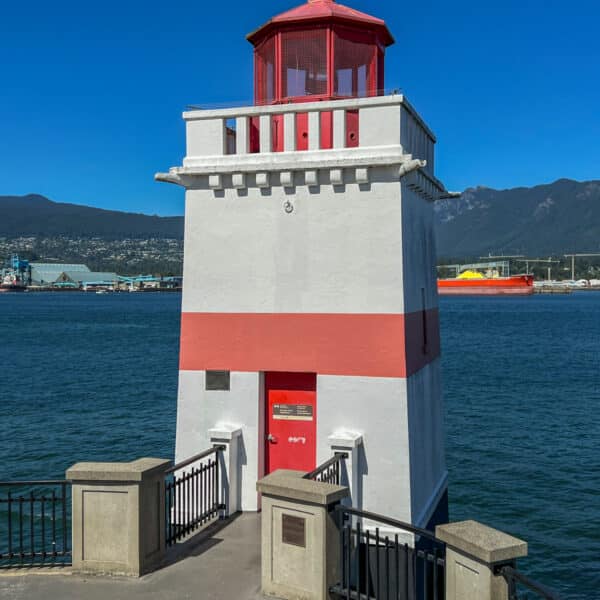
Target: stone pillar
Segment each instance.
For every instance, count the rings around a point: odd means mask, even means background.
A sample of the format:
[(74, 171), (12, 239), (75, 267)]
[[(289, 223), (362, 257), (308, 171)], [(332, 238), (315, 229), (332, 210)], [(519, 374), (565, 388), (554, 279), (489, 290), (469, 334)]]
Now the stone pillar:
[(229, 516), (241, 510), (241, 495), (242, 491), (241, 470), (242, 466), (240, 458), (240, 445), (242, 430), (238, 426), (221, 425), (209, 430), (209, 436), (212, 446), (223, 445), (225, 449), (222, 454), (221, 463), (219, 466), (221, 475), (221, 485), (223, 493), (224, 502), (227, 507), (224, 516)]
[(153, 458), (143, 458), (129, 463), (99, 463), (85, 462), (77, 463), (66, 471), (66, 478), (72, 482), (72, 547), (74, 571), (139, 576), (151, 570), (160, 564), (165, 555), (165, 495), (164, 488), (165, 470), (172, 464), (168, 460)]
[(362, 509), (362, 478), (359, 463), (363, 440), (362, 435), (356, 432), (342, 431), (329, 436), (328, 438), (329, 444), (333, 453), (347, 453), (349, 458), (345, 461), (345, 466), (347, 481), (341, 480), (341, 483), (350, 487), (350, 496), (344, 500), (348, 505), (358, 509)]
[(446, 600), (508, 600), (508, 587), (503, 577), (494, 575), (495, 568), (504, 564), (514, 564), (516, 559), (527, 555), (527, 543), (521, 540), (472, 520), (436, 526), (436, 537), (447, 543), (445, 564), (446, 576)]
[(322, 600), (330, 598), (329, 587), (339, 581), (340, 534), (332, 508), (350, 493), (347, 487), (318, 482), (301, 478), (305, 473), (300, 471), (278, 470), (257, 482), (257, 490), (262, 493), (262, 593), (286, 600)]

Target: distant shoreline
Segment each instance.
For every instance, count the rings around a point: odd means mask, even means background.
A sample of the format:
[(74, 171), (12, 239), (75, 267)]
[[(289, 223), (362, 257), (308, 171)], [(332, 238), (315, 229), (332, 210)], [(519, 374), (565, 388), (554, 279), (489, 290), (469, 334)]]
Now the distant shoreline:
[(47, 292), (58, 293), (77, 293), (94, 294), (100, 292), (108, 294), (112, 294), (116, 293), (120, 294), (139, 293), (181, 293), (182, 288), (166, 288), (158, 289), (154, 288), (140, 289), (131, 292), (127, 289), (121, 290), (91, 289), (86, 290), (75, 288), (37, 287), (28, 287), (23, 290), (0, 290), (0, 293), (6, 294), (39, 293)]

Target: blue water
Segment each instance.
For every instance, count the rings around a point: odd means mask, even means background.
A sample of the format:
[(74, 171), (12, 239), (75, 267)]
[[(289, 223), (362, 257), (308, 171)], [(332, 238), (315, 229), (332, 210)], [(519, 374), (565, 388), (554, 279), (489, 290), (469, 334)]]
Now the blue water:
[[(530, 557), (518, 563), (528, 574), (561, 591), (566, 599), (600, 598), (600, 293), (580, 293), (569, 296), (537, 296), (529, 298), (441, 298), (441, 317), (451, 520), (473, 518), (528, 540)], [(65, 468), (80, 460), (130, 460), (143, 456), (173, 457), (175, 430), (180, 296), (176, 294), (66, 294), (0, 294), (0, 479), (63, 477)]]

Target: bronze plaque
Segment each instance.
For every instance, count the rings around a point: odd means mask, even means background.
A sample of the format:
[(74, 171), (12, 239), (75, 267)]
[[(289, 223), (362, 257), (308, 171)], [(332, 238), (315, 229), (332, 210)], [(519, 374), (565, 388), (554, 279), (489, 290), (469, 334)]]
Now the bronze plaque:
[(297, 517), (283, 513), (282, 518), (282, 542), (285, 543), (305, 548), (306, 546), (305, 524), (306, 520), (305, 518)]
[(288, 420), (309, 421), (313, 420), (313, 405), (295, 404), (273, 404), (273, 420)]

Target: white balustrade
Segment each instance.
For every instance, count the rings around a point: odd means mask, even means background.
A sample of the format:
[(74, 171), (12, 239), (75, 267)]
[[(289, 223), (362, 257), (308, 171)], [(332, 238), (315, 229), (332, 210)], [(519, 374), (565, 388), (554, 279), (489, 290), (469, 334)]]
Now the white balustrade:
[[(327, 136), (322, 136), (322, 113), (331, 114), (332, 130), (331, 149), (352, 152), (359, 150), (384, 146), (401, 148), (404, 153), (428, 162), (425, 169), (428, 173), (433, 174), (433, 148), (435, 137), (402, 95), (281, 105), (256, 106), (219, 110), (195, 110), (184, 113), (187, 126), (187, 159), (225, 156), (233, 147), (236, 155), (261, 154), (275, 152), (296, 153), (298, 145), (297, 114), (308, 114), (308, 151), (326, 150), (321, 143)], [(348, 111), (358, 111), (358, 147), (348, 148), (347, 130), (348, 126)], [(227, 145), (226, 124), (235, 122), (236, 143)], [(252, 127), (258, 127), (257, 136), (252, 134)], [(273, 118), (278, 116), (276, 127)]]

